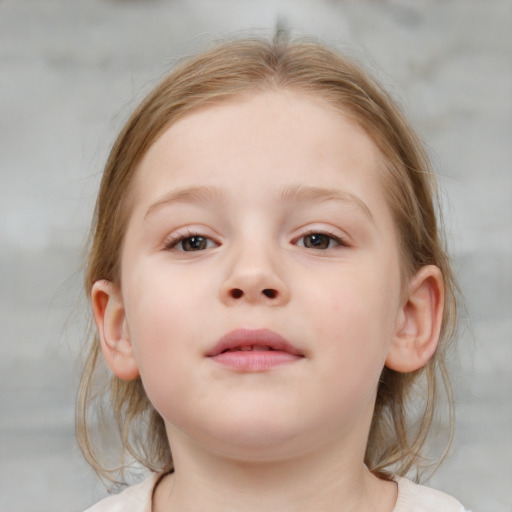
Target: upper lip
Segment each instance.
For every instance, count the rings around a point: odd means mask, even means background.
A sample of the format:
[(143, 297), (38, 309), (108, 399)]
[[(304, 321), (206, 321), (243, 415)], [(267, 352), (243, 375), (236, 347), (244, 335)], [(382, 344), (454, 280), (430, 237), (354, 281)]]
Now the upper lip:
[(301, 352), (283, 337), (271, 330), (267, 329), (236, 329), (221, 337), (212, 349), (207, 352), (206, 357), (213, 357), (227, 350), (239, 348), (252, 345), (267, 346), (272, 349), (290, 353), (299, 356), (304, 356)]

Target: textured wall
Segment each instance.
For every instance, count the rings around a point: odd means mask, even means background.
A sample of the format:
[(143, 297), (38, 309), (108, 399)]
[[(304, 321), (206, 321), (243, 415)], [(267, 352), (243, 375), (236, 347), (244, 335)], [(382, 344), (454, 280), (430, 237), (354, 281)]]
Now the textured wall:
[(78, 370), (76, 356), (84, 337), (80, 308), (73, 310), (80, 294), (79, 264), (99, 178), (109, 145), (132, 107), (178, 56), (194, 51), (213, 38), (247, 27), (272, 28), (279, 14), (295, 29), (321, 36), (361, 57), (399, 98), (431, 150), (446, 198), (447, 224), (451, 235), (453, 256), (467, 302), (458, 364), (454, 368), (459, 415), (454, 453), (432, 480), (432, 484), (454, 494), (475, 511), (500, 512), (511, 511), (512, 339), (512, 40), (512, 3), (508, 0), (462, 1), (226, 1), (3, 0), (0, 4), (0, 510), (11, 512), (81, 510), (104, 492), (81, 459), (74, 438), (74, 403)]

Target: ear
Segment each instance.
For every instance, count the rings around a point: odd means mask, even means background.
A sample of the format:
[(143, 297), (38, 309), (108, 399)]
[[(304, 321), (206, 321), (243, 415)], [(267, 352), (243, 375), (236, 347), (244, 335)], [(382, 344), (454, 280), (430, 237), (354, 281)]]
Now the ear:
[(126, 323), (125, 312), (120, 292), (110, 281), (101, 280), (94, 283), (91, 293), (91, 299), (95, 321), (98, 331), (102, 351), (109, 369), (121, 380), (133, 380), (139, 376), (139, 370), (134, 355)]
[(442, 274), (439, 268), (433, 265), (429, 265), (421, 268), (410, 281), (404, 303), (399, 313), (395, 335), (387, 355), (386, 366), (393, 370), (404, 373), (412, 372), (425, 366), (434, 354), (439, 341), (444, 305), (444, 282)]

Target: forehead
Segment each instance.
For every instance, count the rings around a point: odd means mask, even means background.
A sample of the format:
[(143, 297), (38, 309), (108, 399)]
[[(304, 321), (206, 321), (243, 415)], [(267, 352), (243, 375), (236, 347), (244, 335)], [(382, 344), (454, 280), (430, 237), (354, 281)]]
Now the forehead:
[(136, 192), (138, 197), (145, 196), (149, 188), (162, 190), (172, 185), (179, 188), (194, 182), (204, 185), (212, 185), (226, 180), (240, 187), (249, 187), (266, 180), (269, 189), (287, 181), (290, 185), (313, 180), (316, 186), (330, 187), (338, 169), (342, 169), (345, 176), (357, 174), (360, 188), (368, 187), (369, 182), (379, 179), (382, 157), (378, 149), (364, 130), (325, 100), (301, 92), (281, 90), (239, 96), (200, 108), (175, 122), (153, 143), (140, 163), (136, 178)]

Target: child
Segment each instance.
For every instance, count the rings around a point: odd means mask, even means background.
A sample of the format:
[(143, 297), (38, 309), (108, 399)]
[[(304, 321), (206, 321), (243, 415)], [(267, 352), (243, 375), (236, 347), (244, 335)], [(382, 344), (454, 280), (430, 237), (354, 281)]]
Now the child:
[[(126, 454), (153, 472), (149, 478), (93, 506), (90, 511), (371, 511), (464, 511), (455, 499), (407, 480), (404, 475), (423, 467), (422, 450), (433, 422), (438, 375), (450, 390), (443, 361), (455, 322), (455, 283), (438, 228), (434, 206), (435, 180), (422, 146), (388, 95), (355, 64), (314, 41), (290, 41), (281, 35), (270, 42), (256, 38), (229, 41), (183, 63), (152, 92), (130, 118), (110, 152), (99, 194), (86, 279), (97, 329), (81, 383), (78, 420), (79, 436), (86, 459), (103, 475), (109, 475), (90, 436), (88, 405), (108, 402)], [(112, 374), (104, 394), (97, 390), (101, 351)]]

